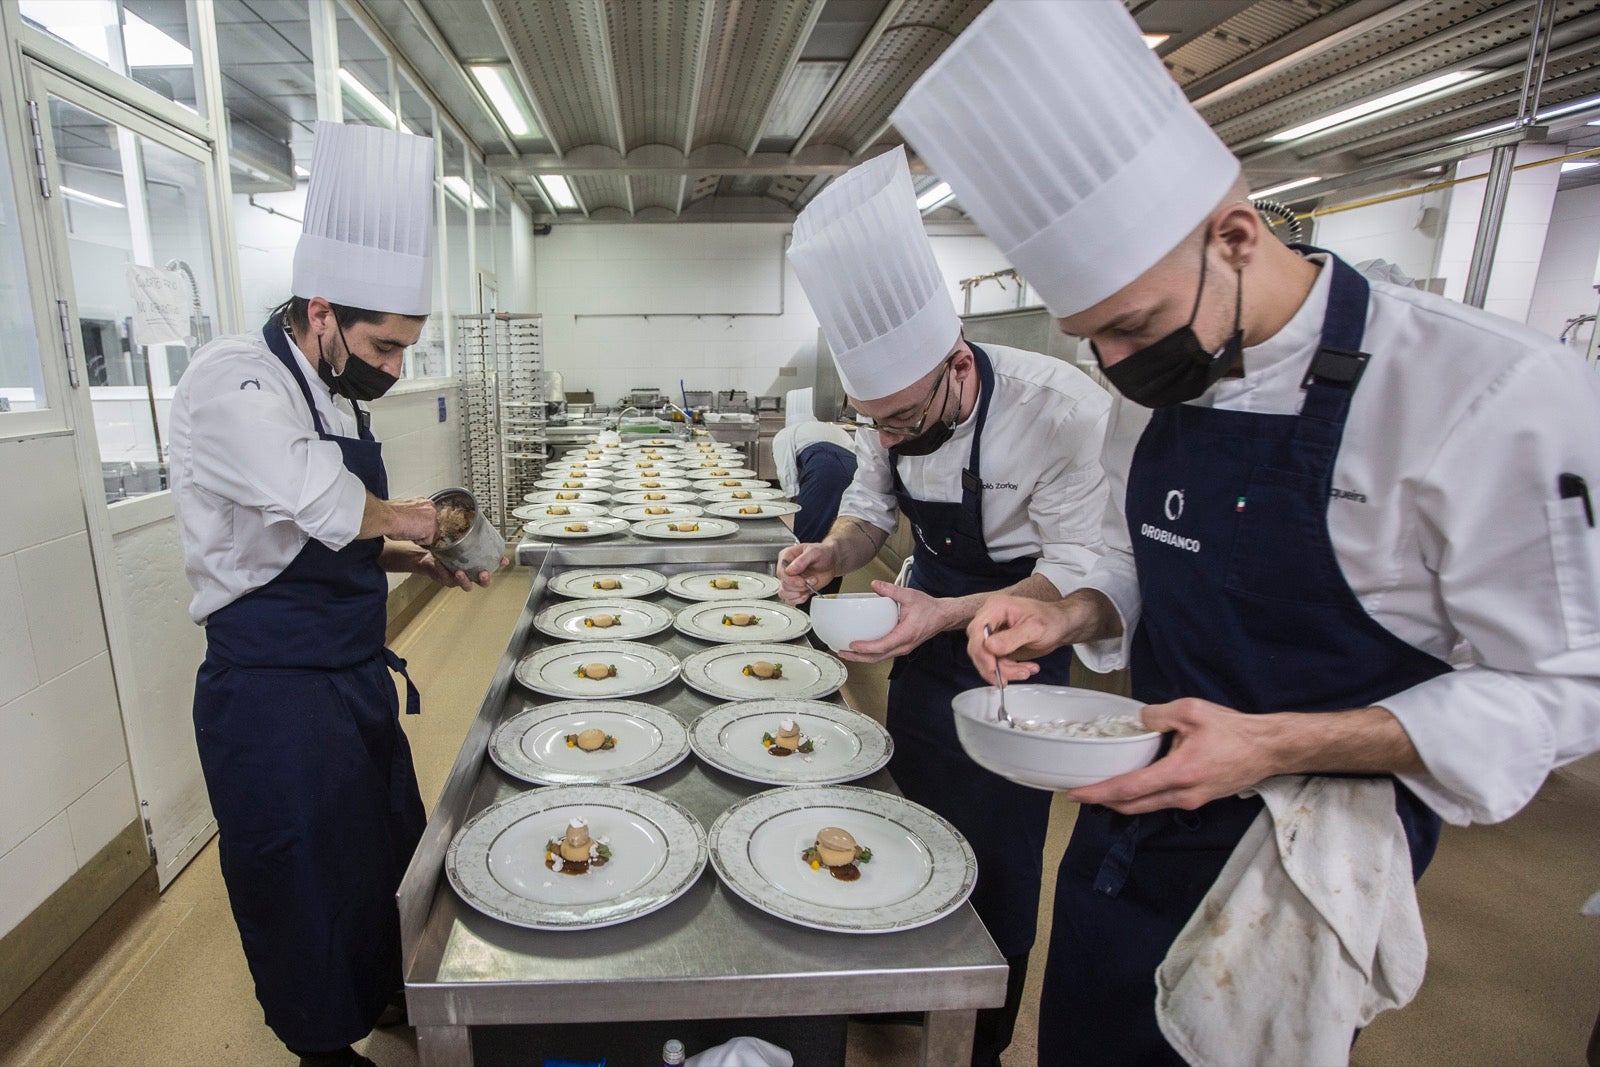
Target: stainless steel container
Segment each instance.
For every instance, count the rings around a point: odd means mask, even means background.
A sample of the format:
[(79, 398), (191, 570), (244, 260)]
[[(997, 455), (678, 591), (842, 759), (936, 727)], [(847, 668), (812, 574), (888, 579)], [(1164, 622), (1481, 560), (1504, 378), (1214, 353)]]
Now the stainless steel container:
[(434, 556), (452, 570), (463, 571), (474, 581), (482, 571), (495, 572), (506, 553), (505, 539), (482, 510), (473, 494), (464, 488), (452, 487), (435, 492), (431, 497), (436, 506), (452, 505), (470, 509), (473, 514), (473, 524), (460, 538), (441, 541), (429, 547)]

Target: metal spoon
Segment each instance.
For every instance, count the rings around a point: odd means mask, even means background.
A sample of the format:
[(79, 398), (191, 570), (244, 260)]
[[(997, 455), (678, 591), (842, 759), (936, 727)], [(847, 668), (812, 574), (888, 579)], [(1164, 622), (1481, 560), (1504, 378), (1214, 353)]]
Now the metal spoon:
[[(995, 663), (995, 681), (999, 696), (998, 715), (998, 721), (1010, 726), (1014, 725), (1005, 707), (1004, 687), (997, 657)], [(990, 626), (985, 626), (984, 633), (986, 642), (992, 635)]]

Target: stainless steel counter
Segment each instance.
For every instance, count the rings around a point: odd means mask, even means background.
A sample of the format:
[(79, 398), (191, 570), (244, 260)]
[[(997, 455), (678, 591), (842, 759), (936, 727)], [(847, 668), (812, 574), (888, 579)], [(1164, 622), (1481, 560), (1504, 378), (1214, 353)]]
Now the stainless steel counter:
[[(780, 522), (747, 524), (725, 541), (664, 543), (625, 538), (594, 544), (518, 546), (518, 561), (536, 567), (528, 600), (399, 891), (407, 1001), (423, 1064), (456, 1066), (472, 1063), (471, 1027), (533, 1024), (824, 1015), (895, 1011), (925, 1012), (923, 1063), (966, 1063), (976, 1009), (1003, 1002), (1007, 967), (970, 906), (924, 928), (890, 934), (855, 936), (810, 930), (765, 914), (726, 890), (709, 866), (687, 894), (660, 911), (618, 926), (582, 932), (541, 932), (517, 928), (483, 916), (460, 901), (443, 877), (442, 862), (451, 837), (468, 818), (488, 805), (530, 787), (501, 773), (485, 755), (489, 735), (501, 720), (549, 699), (523, 690), (511, 677), (518, 658), (550, 642), (531, 626), (553, 575), (576, 566), (636, 564), (670, 573), (738, 564), (770, 574), (779, 549), (794, 541)], [(766, 788), (711, 769), (691, 757), (670, 772), (639, 784), (685, 805), (707, 828), (733, 801)], [(677, 683), (642, 697), (689, 723), (717, 702)], [(671, 631), (648, 640), (681, 658), (708, 646)], [(857, 783), (893, 791), (886, 771)], [(651, 598), (674, 610), (685, 604), (663, 593)]]

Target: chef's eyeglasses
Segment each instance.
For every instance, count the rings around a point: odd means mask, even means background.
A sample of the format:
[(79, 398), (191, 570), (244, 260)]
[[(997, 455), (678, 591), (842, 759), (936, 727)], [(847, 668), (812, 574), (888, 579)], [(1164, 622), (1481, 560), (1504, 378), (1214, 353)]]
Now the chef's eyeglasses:
[(866, 417), (866, 422), (872, 429), (899, 437), (913, 438), (921, 435), (930, 416), (932, 407), (941, 387), (946, 380), (953, 365), (955, 353), (944, 361), (941, 372), (927, 398), (915, 423), (909, 426), (900, 426), (881, 422), (870, 417)]

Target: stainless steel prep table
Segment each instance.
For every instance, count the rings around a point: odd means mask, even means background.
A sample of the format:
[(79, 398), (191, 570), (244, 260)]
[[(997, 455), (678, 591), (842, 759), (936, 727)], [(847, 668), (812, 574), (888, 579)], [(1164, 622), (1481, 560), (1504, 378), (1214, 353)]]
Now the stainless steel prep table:
[[(540, 932), (513, 927), (481, 915), (459, 900), (443, 876), (443, 859), (452, 836), (476, 811), (530, 787), (501, 773), (486, 756), (487, 741), (499, 721), (547, 698), (526, 691), (511, 678), (516, 660), (549, 640), (532, 628), (532, 618), (548, 600), (547, 580), (561, 570), (579, 566), (642, 565), (666, 572), (739, 566), (771, 574), (777, 554), (794, 537), (777, 520), (745, 524), (734, 537), (718, 541), (654, 542), (627, 536), (606, 541), (555, 546), (525, 542), (517, 548), (518, 561), (536, 568), (528, 600), (399, 891), (407, 1001), (423, 1064), (455, 1067), (472, 1063), (471, 1028), (502, 1025), (853, 1014), (867, 1012), (925, 1012), (923, 1063), (967, 1063), (976, 1009), (1000, 1005), (1004, 996), (1007, 968), (970, 905), (927, 927), (889, 934), (860, 936), (814, 931), (763, 913), (725, 890), (709, 865), (689, 892), (662, 910), (619, 926), (579, 932)], [(638, 784), (684, 804), (707, 829), (733, 801), (766, 788), (710, 769), (691, 756), (670, 772)], [(677, 682), (643, 698), (689, 722), (717, 702)], [(681, 658), (709, 646), (669, 630), (648, 640)], [(856, 784), (894, 790), (886, 771)], [(664, 592), (650, 598), (676, 608), (683, 604)]]

